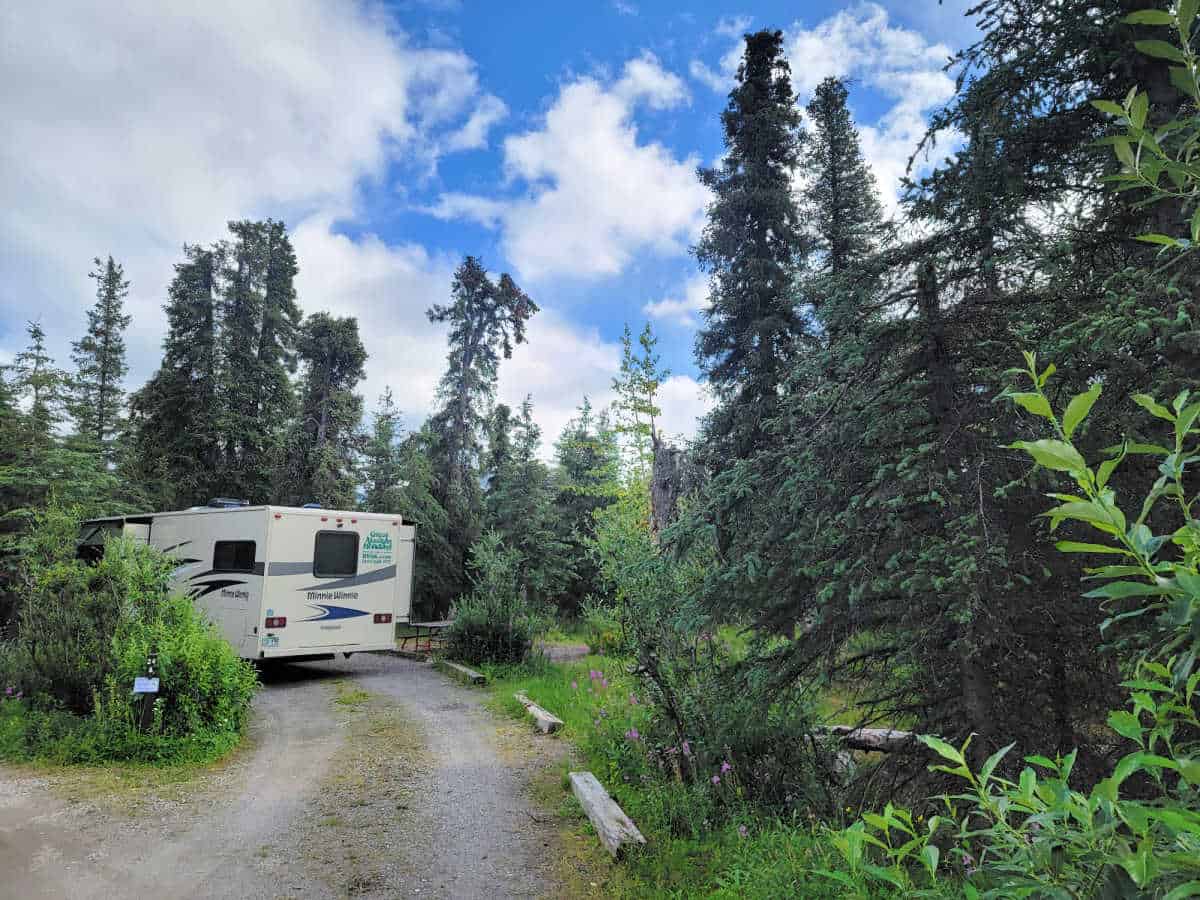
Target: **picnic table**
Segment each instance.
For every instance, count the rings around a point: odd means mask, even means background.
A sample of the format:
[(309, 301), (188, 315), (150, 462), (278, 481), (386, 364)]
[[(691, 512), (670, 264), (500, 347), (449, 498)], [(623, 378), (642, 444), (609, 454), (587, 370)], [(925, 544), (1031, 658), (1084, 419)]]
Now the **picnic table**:
[[(407, 643), (410, 638), (414, 640), (413, 650), (419, 650), (432, 651), (432, 640), (451, 625), (453, 620), (439, 620), (441, 621), (413, 622), (408, 623), (409, 629), (415, 629), (415, 633), (403, 635), (400, 639), (400, 649), (408, 649)], [(424, 645), (422, 645), (422, 637), (424, 637)]]

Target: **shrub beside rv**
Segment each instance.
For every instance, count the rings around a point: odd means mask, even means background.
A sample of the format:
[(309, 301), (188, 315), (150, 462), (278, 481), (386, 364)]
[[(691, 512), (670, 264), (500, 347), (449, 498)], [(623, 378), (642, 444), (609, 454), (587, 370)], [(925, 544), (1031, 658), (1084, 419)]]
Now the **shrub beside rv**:
[(393, 648), (396, 624), (407, 622), (411, 611), (415, 526), (404, 524), (401, 516), (307, 508), (216, 503), (181, 511), (94, 519), (84, 523), (79, 548), (82, 556), (98, 551), (107, 535), (124, 534), (149, 543), (175, 559), (174, 588), (193, 598), (244, 658), (260, 660), (314, 658)]

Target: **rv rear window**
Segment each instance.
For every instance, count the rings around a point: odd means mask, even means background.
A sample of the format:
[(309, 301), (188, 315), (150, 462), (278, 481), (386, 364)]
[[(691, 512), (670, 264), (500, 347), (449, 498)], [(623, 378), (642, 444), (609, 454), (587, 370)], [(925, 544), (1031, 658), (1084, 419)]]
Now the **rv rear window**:
[(241, 572), (250, 573), (254, 571), (256, 548), (256, 543), (252, 541), (216, 541), (214, 547), (213, 570), (217, 572)]
[(320, 531), (316, 536), (314, 555), (314, 577), (344, 577), (357, 575), (358, 547), (358, 533), (342, 531)]

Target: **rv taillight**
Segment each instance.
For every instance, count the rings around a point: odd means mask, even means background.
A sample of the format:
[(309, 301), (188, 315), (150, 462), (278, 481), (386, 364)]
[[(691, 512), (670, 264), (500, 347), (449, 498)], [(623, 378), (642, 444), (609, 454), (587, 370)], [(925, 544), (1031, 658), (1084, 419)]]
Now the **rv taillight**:
[(390, 624), (392, 621), (392, 614), (386, 613), (376, 613), (374, 616), (374, 624)]
[(286, 627), (287, 621), (287, 617), (267, 617), (265, 621), (265, 627), (268, 629), (277, 629)]

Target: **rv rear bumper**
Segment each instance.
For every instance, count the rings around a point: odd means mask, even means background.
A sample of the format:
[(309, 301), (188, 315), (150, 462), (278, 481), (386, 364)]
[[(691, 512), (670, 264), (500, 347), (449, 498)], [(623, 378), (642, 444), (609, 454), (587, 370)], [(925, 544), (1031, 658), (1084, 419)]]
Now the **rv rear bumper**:
[(355, 653), (395, 649), (395, 640), (383, 642), (337, 645), (330, 645), (283, 648), (260, 649), (256, 658), (263, 659), (283, 659), (288, 657)]

